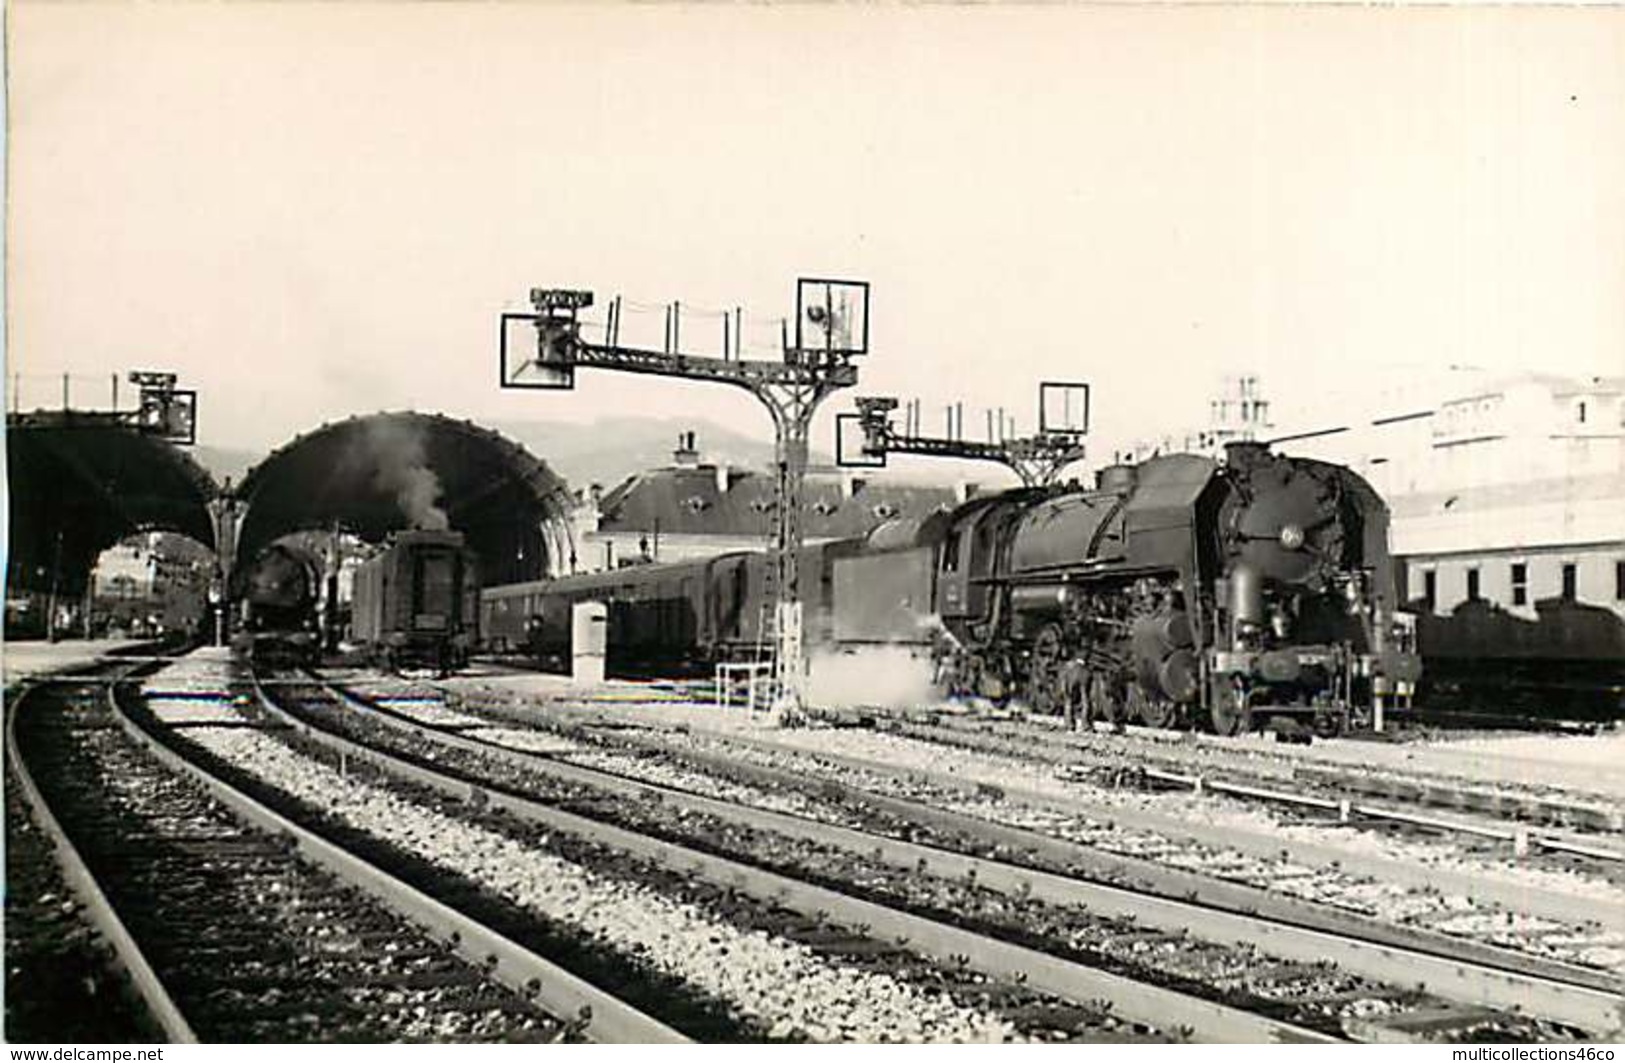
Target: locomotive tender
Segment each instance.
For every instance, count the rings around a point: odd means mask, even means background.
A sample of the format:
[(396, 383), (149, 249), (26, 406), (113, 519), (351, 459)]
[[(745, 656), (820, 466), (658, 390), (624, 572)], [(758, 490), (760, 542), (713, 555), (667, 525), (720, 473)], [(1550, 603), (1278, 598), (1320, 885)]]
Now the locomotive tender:
[(458, 531), (414, 530), (395, 533), (383, 550), (356, 568), (353, 585), (351, 632), (353, 641), (369, 649), (391, 668), (432, 667), (444, 673), (464, 666), (476, 640), (479, 587), (476, 559)]
[[(1024, 702), (1033, 711), (1134, 719), (1155, 727), (1200, 722), (1223, 734), (1236, 734), (1274, 717), (1290, 717), (1330, 734), (1359, 721), (1374, 696), (1409, 693), (1420, 671), (1407, 627), (1393, 609), (1394, 582), (1385, 506), (1363, 479), (1341, 466), (1272, 454), (1261, 444), (1235, 444), (1222, 463), (1196, 455), (1170, 455), (1102, 471), (1096, 490), (1024, 489), (978, 497), (924, 520), (884, 524), (865, 538), (810, 546), (803, 558), (803, 599), (808, 645), (816, 650), (903, 644), (933, 656), (943, 693)], [(653, 564), (484, 592), (486, 634), (529, 626), (525, 643), (554, 657), (568, 653), (570, 605), (588, 598), (611, 603), (610, 655), (651, 670), (687, 670), (738, 656), (759, 639), (766, 608), (763, 554), (733, 554), (678, 564)]]

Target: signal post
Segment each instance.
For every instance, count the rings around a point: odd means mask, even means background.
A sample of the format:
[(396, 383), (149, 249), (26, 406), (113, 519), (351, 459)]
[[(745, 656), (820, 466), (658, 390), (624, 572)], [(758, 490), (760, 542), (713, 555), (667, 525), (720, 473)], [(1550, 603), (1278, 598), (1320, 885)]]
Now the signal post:
[(901, 430), (892, 421), (900, 400), (889, 396), (857, 397), (858, 413), (837, 414), (837, 464), (849, 467), (884, 467), (890, 453), (998, 462), (1015, 471), (1026, 488), (1052, 486), (1065, 468), (1087, 456), (1083, 438), (1089, 430), (1090, 384), (1078, 382), (1042, 381), (1039, 388), (1039, 428), (1036, 434), (1024, 437), (1007, 436), (1004, 411), (998, 412), (996, 429), (993, 413), (989, 411), (987, 441), (964, 439), (962, 406), (948, 406), (946, 434), (932, 437), (919, 431), (917, 406), (910, 404)]
[(668, 306), (664, 349), (657, 351), (620, 343), (622, 301), (618, 296), (609, 305), (601, 343), (583, 337), (579, 312), (593, 304), (593, 292), (564, 289), (533, 289), (529, 297), (535, 312), (501, 315), (501, 387), (571, 390), (576, 369), (600, 369), (731, 385), (751, 392), (768, 410), (775, 429), (775, 507), (768, 568), (773, 609), (773, 675), (778, 693), (774, 709), (782, 724), (798, 721), (805, 702), (807, 668), (803, 634), (799, 563), (803, 542), (803, 504), (810, 424), (819, 405), (831, 392), (857, 384), (858, 371), (853, 359), (868, 353), (868, 283), (805, 277), (797, 282), (795, 332), (783, 326), (780, 360), (751, 360), (728, 356), (742, 350), (736, 316), (731, 347), (725, 316), (723, 357), (684, 354), (678, 348), (680, 309), (675, 303)]

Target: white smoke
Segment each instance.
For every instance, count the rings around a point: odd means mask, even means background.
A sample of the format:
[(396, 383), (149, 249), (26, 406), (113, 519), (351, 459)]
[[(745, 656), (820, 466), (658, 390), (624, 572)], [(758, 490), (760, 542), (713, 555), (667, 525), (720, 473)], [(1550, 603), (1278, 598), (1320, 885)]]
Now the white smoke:
[(849, 652), (832, 651), (814, 654), (810, 662), (808, 697), (811, 705), (829, 708), (912, 708), (933, 705), (940, 700), (932, 682), (932, 663), (926, 650), (897, 645), (871, 647)]
[(366, 425), (364, 438), (374, 464), (372, 484), (379, 491), (393, 495), (410, 528), (420, 530), (449, 530), (449, 517), (439, 504), (444, 490), (437, 475), (428, 464), (423, 431), (416, 428), (388, 421), (372, 421)]

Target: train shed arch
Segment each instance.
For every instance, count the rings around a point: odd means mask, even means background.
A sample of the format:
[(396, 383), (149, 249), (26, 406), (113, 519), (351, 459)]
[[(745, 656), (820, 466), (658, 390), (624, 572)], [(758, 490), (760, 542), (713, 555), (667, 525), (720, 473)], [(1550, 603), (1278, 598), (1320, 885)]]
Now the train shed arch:
[(470, 421), (414, 412), (386, 412), (335, 421), (292, 439), (251, 469), (233, 493), (241, 520), (233, 553), (243, 563), (289, 532), (338, 527), (369, 541), (379, 541), (393, 531), (415, 527), (449, 527), (464, 532), (480, 559), (482, 579), (489, 584), (534, 579), (547, 575), (553, 562), (567, 560), (570, 498), (566, 482), (520, 444)]
[(14, 592), (54, 593), (64, 596), (82, 596), (100, 552), (136, 532), (174, 531), (213, 549), (216, 531), (210, 509), (219, 492), (211, 476), (183, 449), (116, 416), (73, 411), (8, 415), (6, 429), (9, 518), (7, 587)]

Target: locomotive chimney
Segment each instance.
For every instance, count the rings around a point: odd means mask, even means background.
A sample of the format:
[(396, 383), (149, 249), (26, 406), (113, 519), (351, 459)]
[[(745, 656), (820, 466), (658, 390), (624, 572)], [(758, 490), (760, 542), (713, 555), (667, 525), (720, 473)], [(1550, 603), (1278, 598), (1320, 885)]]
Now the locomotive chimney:
[(1096, 475), (1096, 489), (1103, 491), (1126, 492), (1133, 489), (1137, 481), (1136, 469), (1130, 465), (1118, 463), (1101, 468)]
[(679, 434), (677, 447), (672, 452), (674, 466), (681, 468), (697, 468), (699, 456), (696, 445), (696, 433), (692, 431), (686, 431)]

